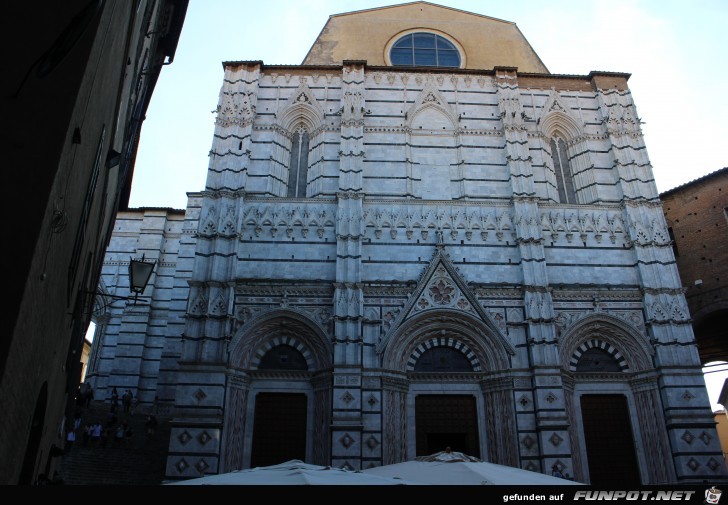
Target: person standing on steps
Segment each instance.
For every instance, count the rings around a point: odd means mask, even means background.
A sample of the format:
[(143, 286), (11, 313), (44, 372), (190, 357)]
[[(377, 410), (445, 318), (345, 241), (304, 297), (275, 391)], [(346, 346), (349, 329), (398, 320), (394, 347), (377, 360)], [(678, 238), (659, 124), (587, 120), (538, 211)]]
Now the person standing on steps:
[(122, 397), (122, 402), (124, 410), (125, 413), (129, 413), (131, 404), (132, 397), (132, 393), (128, 388), (124, 393)]
[(110, 410), (111, 412), (115, 412), (116, 408), (118, 405), (119, 396), (116, 387), (114, 387), (112, 391), (111, 398), (111, 406)]

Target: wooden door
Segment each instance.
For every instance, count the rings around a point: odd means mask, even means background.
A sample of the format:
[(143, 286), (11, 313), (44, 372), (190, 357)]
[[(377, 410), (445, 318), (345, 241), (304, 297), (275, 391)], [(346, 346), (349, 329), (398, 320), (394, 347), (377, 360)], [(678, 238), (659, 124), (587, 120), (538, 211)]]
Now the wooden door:
[(305, 394), (287, 393), (260, 393), (256, 395), (251, 462), (251, 467), (266, 466), (277, 464), (294, 459), (305, 461), (306, 455), (307, 413), (307, 398)]

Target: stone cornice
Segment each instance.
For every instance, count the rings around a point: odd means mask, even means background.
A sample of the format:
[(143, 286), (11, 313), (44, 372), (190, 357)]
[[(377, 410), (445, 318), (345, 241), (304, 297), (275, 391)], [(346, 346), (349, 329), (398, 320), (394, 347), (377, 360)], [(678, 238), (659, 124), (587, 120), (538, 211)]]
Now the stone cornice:
[(261, 380), (265, 379), (274, 380), (294, 380), (299, 379), (311, 380), (314, 374), (308, 371), (266, 370), (251, 370), (248, 372), (251, 379), (256, 379)]
[[(332, 284), (328, 282), (318, 286), (313, 285), (277, 284), (262, 283), (259, 279), (252, 280), (240, 279), (235, 280), (235, 295), (240, 297), (251, 296), (273, 296), (277, 297), (286, 296), (309, 296), (320, 297), (330, 299), (334, 292)], [(251, 284), (255, 282), (260, 284)]]
[(638, 289), (612, 290), (607, 290), (601, 289), (597, 286), (580, 286), (577, 288), (563, 288), (556, 286), (551, 286), (551, 295), (554, 301), (558, 300), (563, 301), (593, 301), (595, 293), (601, 301), (642, 301), (642, 295)]
[(634, 374), (627, 372), (573, 372), (571, 376), (573, 378), (575, 385), (577, 384), (597, 382), (625, 382), (632, 381)]
[(408, 392), (410, 384), (410, 382), (407, 377), (398, 377), (383, 375), (381, 378), (382, 385), (382, 389), (385, 391), (389, 390), (404, 393)]
[(245, 197), (245, 190), (233, 191), (221, 189), (220, 190), (216, 189), (207, 189), (200, 192), (199, 195), (203, 197), (210, 198), (216, 200), (222, 198), (236, 199)]
[(440, 373), (409, 372), (407, 375), (411, 383), (442, 383), (446, 382), (465, 383), (478, 383), (482, 380), (483, 374), (479, 373), (468, 372), (456, 373), (452, 372)]
[(364, 284), (361, 289), (366, 297), (388, 297), (401, 299), (410, 295), (414, 289), (415, 286), (404, 286), (393, 281), (391, 285), (382, 285), (372, 286)]

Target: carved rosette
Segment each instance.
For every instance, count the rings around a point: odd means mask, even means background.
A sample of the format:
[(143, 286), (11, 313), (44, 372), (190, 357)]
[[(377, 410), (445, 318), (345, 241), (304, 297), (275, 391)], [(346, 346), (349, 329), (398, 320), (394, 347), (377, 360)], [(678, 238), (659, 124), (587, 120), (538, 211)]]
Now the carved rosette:
[(452, 280), (443, 266), (440, 266), (435, 272), (430, 281), (423, 291), (420, 297), (414, 305), (413, 311), (418, 312), (431, 309), (451, 308), (472, 313), (475, 313), (474, 309), (453, 280)]

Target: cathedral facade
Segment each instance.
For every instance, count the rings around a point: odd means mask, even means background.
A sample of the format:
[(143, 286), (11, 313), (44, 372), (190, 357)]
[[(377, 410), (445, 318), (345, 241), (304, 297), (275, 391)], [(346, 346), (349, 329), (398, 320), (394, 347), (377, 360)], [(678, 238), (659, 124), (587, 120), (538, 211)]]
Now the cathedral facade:
[(725, 465), (715, 431), (689, 315), (626, 73), (603, 72), (575, 75), (551, 75), (514, 23), (422, 2), (332, 16), (301, 66), (268, 65), (258, 61), (225, 62), (205, 189), (190, 195), (186, 210), (141, 209), (120, 214), (104, 268), (102, 289), (111, 294), (126, 281), (119, 274), (131, 254), (155, 258), (158, 266), (147, 292), (153, 303), (100, 310), (90, 372), (100, 399), (114, 388), (132, 389), (144, 405), (154, 402), (173, 417), (166, 476), (180, 479), (297, 459), (355, 469), (405, 461), (449, 447), (492, 462), (548, 473), (555, 468), (581, 482), (636, 484), (696, 482), (725, 476)]

